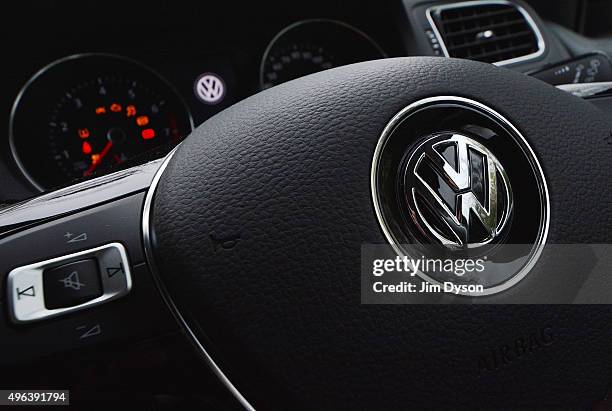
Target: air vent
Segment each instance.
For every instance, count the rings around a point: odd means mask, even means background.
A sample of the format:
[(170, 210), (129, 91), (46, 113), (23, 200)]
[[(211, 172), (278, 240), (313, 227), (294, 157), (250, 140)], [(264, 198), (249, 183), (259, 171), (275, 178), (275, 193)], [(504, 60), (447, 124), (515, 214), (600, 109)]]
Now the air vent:
[(427, 10), (427, 16), (445, 55), (449, 57), (454, 57), (475, 60), (502, 65), (523, 61), (537, 57), (544, 52), (544, 44), (541, 34), (530, 15), (521, 6), (505, 1), (472, 1), (433, 7)]

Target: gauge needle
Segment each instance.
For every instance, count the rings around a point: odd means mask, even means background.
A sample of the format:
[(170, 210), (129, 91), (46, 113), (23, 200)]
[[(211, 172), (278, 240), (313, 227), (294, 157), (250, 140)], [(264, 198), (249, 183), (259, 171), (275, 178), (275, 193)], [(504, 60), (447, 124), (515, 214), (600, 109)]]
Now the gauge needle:
[(96, 156), (97, 155), (92, 155), (93, 160), (91, 164), (88, 169), (84, 172), (83, 176), (88, 176), (92, 174), (101, 162), (113, 145), (113, 141), (108, 141), (101, 152)]

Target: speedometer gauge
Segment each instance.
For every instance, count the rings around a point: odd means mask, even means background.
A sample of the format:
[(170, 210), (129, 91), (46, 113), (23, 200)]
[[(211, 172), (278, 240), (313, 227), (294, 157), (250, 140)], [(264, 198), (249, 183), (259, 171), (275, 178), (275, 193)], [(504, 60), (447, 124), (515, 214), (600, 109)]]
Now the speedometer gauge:
[(264, 89), (308, 74), (343, 65), (385, 57), (384, 52), (371, 38), (361, 31), (345, 23), (332, 20), (317, 19), (297, 22), (287, 27), (277, 34), (268, 46), (262, 59), (260, 70), (260, 87)]
[(263, 84), (264, 89), (273, 85), (282, 83), (308, 74), (334, 67), (341, 64), (340, 60), (334, 55), (327, 51), (322, 45), (304, 42), (300, 42), (291, 44), (285, 47), (279, 47), (269, 54), (267, 60), (264, 77), (267, 82)]
[(66, 58), (43, 69), (30, 80), (16, 101), (11, 118), (11, 149), (18, 164), (28, 179), (38, 188), (47, 188), (112, 168), (154, 148), (176, 144), (191, 131), (192, 123), (187, 108), (171, 86), (155, 73), (141, 64), (120, 57), (105, 55), (84, 55)]

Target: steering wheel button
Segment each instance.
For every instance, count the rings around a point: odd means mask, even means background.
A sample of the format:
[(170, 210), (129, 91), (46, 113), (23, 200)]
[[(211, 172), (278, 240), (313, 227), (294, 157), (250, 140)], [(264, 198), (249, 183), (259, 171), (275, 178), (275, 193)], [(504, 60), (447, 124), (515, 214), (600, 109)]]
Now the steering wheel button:
[(97, 261), (94, 259), (87, 259), (70, 263), (54, 268), (46, 270), (43, 275), (44, 296), (45, 306), (50, 309), (68, 307), (78, 305), (93, 299), (102, 295), (102, 287), (98, 270)]
[(121, 243), (111, 243), (106, 245), (16, 268), (9, 273), (7, 281), (7, 289), (10, 317), (14, 323), (24, 323), (54, 317), (87, 308), (119, 298), (130, 292), (132, 285), (130, 266), (125, 248)]

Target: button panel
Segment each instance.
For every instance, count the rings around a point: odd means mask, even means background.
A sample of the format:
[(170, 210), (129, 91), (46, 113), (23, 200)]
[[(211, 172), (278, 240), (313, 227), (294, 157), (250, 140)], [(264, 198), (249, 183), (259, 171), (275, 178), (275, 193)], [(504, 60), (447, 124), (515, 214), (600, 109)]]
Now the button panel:
[[(132, 280), (126, 250), (121, 243), (112, 243), (103, 246), (13, 269), (8, 275), (7, 290), (10, 319), (16, 323), (24, 323), (53, 317), (97, 305), (104, 302), (119, 298), (129, 293), (132, 287)], [(80, 291), (87, 287), (89, 282), (89, 287), (86, 292), (74, 294), (66, 293), (67, 290)], [(100, 289), (95, 289), (97, 279)], [(56, 288), (58, 286), (66, 289)]]

